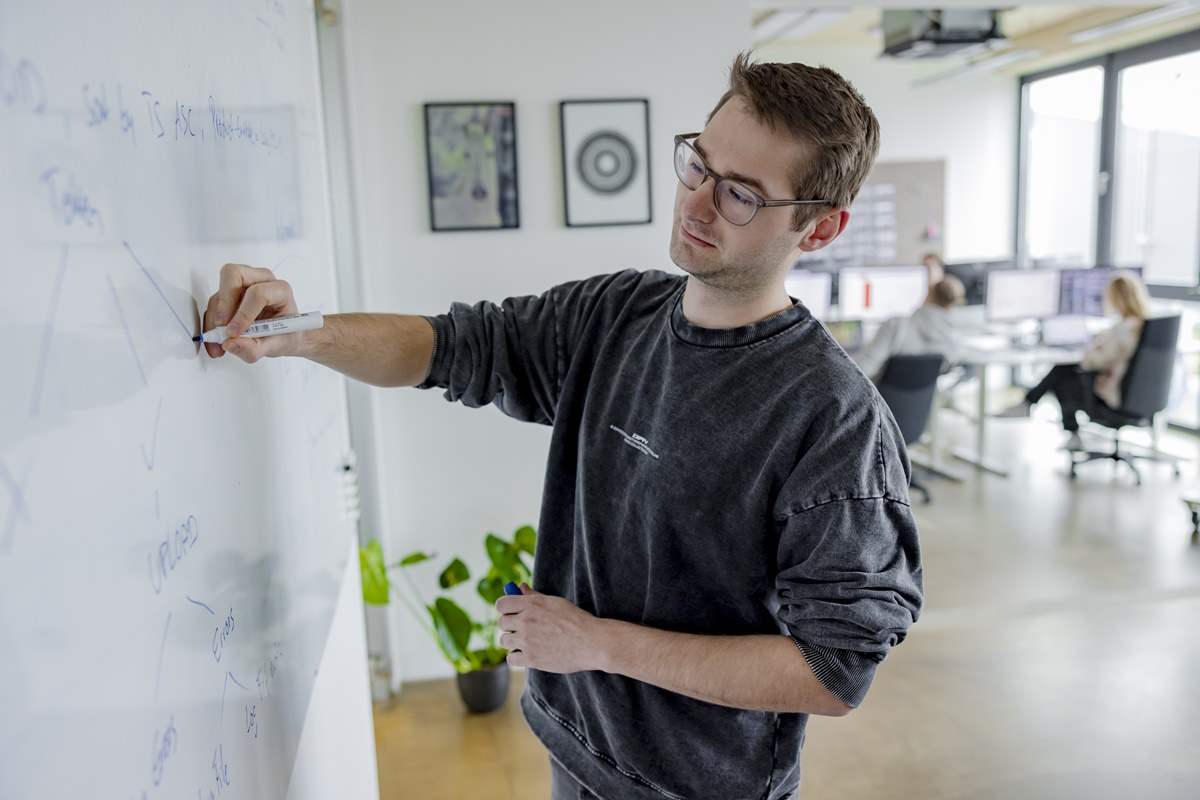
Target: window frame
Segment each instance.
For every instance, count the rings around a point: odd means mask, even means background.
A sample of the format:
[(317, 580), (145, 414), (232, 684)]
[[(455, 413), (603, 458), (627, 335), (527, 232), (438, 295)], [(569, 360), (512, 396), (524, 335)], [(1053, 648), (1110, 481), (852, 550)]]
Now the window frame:
[[(1119, 79), (1122, 71), (1127, 68), (1179, 55), (1200, 51), (1200, 29), (1027, 75), (1021, 76), (1018, 94), (1018, 169), (1013, 250), (1020, 265), (1029, 265), (1025, 243), (1027, 202), (1028, 140), (1030, 122), (1025, 99), (1028, 85), (1037, 81), (1095, 66), (1102, 66), (1104, 87), (1102, 99), (1098, 173), (1100, 182), (1106, 189), (1097, 196), (1095, 253), (1097, 263), (1102, 264), (1111, 262), (1112, 250), (1114, 193), (1112, 183), (1115, 168)], [(1200, 301), (1200, 246), (1191, 287), (1148, 283), (1151, 297), (1194, 302)], [(1200, 239), (1200, 218), (1197, 218), (1197, 235)], [(1196, 190), (1200, 192), (1200, 175)]]

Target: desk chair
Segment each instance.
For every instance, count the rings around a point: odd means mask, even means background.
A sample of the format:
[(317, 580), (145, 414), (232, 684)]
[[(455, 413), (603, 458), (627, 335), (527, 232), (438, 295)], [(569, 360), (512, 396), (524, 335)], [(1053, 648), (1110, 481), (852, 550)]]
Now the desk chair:
[[(1154, 452), (1144, 454), (1121, 451), (1119, 432), (1122, 427), (1152, 427), (1154, 415), (1166, 408), (1169, 398), (1174, 361), (1180, 326), (1180, 315), (1145, 320), (1139, 341), (1121, 385), (1122, 408), (1113, 410), (1096, 397), (1089, 383), (1085, 392), (1085, 410), (1091, 421), (1115, 430), (1117, 434), (1111, 451), (1076, 451), (1071, 453), (1070, 477), (1074, 480), (1078, 465), (1099, 459), (1109, 459), (1127, 464), (1133, 473), (1137, 484), (1141, 485), (1141, 475), (1134, 462), (1135, 458), (1173, 463), (1176, 478), (1181, 473), (1175, 460)], [(1092, 373), (1085, 373), (1090, 381)]]
[[(937, 389), (937, 381), (943, 365), (942, 355), (894, 355), (887, 361), (876, 387), (893, 414), (906, 445), (912, 445), (922, 436), (928, 423)], [(925, 503), (931, 502), (932, 496), (918, 476), (918, 467), (914, 464), (911, 469), (910, 488), (921, 492)]]
[(1184, 503), (1190, 511), (1192, 524), (1191, 543), (1194, 545), (1200, 544), (1200, 495), (1193, 497), (1186, 497), (1182, 498)]

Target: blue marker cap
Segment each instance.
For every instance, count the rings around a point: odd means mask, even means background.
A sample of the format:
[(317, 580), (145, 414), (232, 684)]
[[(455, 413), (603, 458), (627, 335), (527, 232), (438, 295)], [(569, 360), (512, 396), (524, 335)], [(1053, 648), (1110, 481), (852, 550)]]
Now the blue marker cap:
[(506, 595), (520, 595), (521, 591), (517, 584), (509, 580), (504, 587), (504, 591)]

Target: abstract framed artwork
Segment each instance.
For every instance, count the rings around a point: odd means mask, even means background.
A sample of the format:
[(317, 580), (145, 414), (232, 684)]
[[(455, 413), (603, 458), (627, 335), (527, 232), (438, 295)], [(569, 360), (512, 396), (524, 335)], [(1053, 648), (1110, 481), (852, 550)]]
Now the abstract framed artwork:
[(648, 100), (644, 99), (604, 99), (600, 100), (568, 100), (560, 103), (565, 217), (566, 226), (573, 227), (646, 224), (652, 222), (649, 152)]
[(519, 228), (515, 104), (511, 102), (475, 102), (471, 103), (428, 103), (424, 105), (424, 114), (431, 229), (435, 231), (456, 231)]

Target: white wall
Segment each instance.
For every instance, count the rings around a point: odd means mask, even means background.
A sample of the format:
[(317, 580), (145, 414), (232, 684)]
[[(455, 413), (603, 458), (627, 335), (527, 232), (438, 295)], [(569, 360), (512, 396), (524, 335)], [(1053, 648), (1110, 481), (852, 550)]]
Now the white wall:
[[(345, 68), (363, 291), (369, 309), (441, 314), (453, 300), (472, 301), (539, 292), (558, 282), (628, 267), (673, 269), (667, 253), (675, 179), (670, 162), (672, 133), (697, 129), (725, 87), (726, 69), (736, 52), (750, 45), (750, 13), (745, 3), (728, 0), (611, 0), (601, 3), (572, 0), (512, 0), (502, 3), (347, 0), (344, 6)], [(511, 421), (492, 408), (473, 410), (447, 404), (438, 392), (375, 390), (382, 509), (378, 517), (386, 552), (393, 558), (415, 549), (436, 550), (440, 558), (461, 554), (474, 569), (483, 565), (482, 536), (488, 529), (507, 536), (520, 524), (537, 522), (549, 429)], [(429, 229), (421, 105), (424, 101), (516, 101), (521, 228), (514, 231), (431, 233)], [(557, 103), (562, 99), (642, 97), (650, 99), (654, 222), (650, 225), (570, 230), (563, 225)], [(452, 674), (432, 643), (405, 615), (392, 615), (401, 621), (404, 681)]]
[(762, 47), (757, 54), (764, 60), (801, 62), (828, 66), (846, 76), (861, 92), (881, 122), (881, 161), (946, 160), (944, 255), (947, 261), (1011, 257), (1016, 191), (1016, 158), (1018, 134), (1018, 78), (980, 74), (920, 87), (911, 86), (913, 79), (947, 70), (949, 66), (937, 60), (910, 62), (878, 59), (878, 47), (843, 46), (799, 47), (795, 43), (779, 42)]

